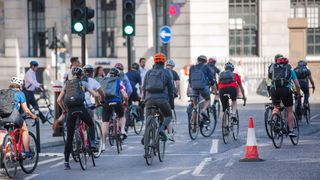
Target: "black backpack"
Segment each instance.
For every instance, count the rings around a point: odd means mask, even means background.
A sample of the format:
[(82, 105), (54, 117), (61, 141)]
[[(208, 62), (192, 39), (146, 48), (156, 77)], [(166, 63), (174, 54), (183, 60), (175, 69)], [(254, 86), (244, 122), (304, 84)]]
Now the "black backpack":
[(144, 84), (145, 82), (145, 87), (146, 91), (150, 92), (151, 93), (160, 93), (164, 91), (165, 91), (166, 86), (165, 85), (166, 81), (165, 83), (166, 78), (165, 75), (165, 70), (163, 69), (152, 69), (147, 73), (146, 78)]
[(85, 90), (83, 85), (82, 84), (80, 79), (73, 79), (71, 80), (67, 80), (65, 85), (65, 89), (64, 102), (65, 104), (68, 108), (76, 106), (80, 106), (84, 104), (85, 98)]
[(234, 82), (235, 82), (235, 77), (234, 73), (228, 70), (226, 71), (224, 71), (219, 74), (219, 82), (222, 84), (228, 84)]
[(196, 67), (198, 66), (194, 66), (192, 67), (191, 68), (190, 85), (192, 89), (200, 90), (204, 89), (207, 85), (208, 83), (205, 75), (203, 71), (204, 66)]
[(290, 82), (291, 74), (291, 66), (288, 64), (274, 64), (271, 68), (270, 66), (269, 74), (270, 72), (272, 83), (277, 87), (283, 87), (287, 86)]
[(101, 86), (104, 92), (106, 100), (107, 99), (114, 98), (116, 97), (121, 98), (120, 92), (119, 87), (120, 89), (119, 83), (120, 85), (120, 78), (118, 77), (105, 77), (101, 82)]
[(0, 91), (0, 116), (3, 118), (9, 117), (12, 113), (14, 109), (15, 99), (15, 93), (17, 92), (11, 89), (3, 89), (1, 90)]
[(306, 66), (299, 66), (294, 69), (294, 70), (296, 74), (298, 79), (306, 79), (309, 75), (309, 71)]
[(174, 97), (178, 97), (177, 89), (176, 86), (173, 73), (173, 70), (168, 69), (172, 82), (173, 86), (173, 91)]

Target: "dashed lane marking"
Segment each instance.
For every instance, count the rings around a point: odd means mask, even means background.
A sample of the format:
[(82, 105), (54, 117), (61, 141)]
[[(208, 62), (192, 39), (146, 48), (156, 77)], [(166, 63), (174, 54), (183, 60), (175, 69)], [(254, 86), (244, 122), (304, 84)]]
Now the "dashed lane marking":
[(219, 140), (218, 139), (214, 139), (213, 138), (212, 143), (210, 151), (210, 154), (218, 153), (218, 144)]
[(216, 175), (212, 180), (220, 180), (224, 175), (225, 174), (220, 174), (220, 173)]
[(318, 114), (313, 116), (309, 119), (312, 120), (320, 116), (320, 114)]
[(234, 164), (234, 160), (233, 159), (229, 159), (228, 163), (224, 166), (226, 167), (230, 167)]
[(48, 156), (51, 157), (62, 157), (65, 155), (62, 153), (39, 153), (39, 156), (44, 157)]
[(168, 177), (163, 180), (171, 180), (177, 178), (179, 176), (188, 174), (191, 170), (185, 170), (175, 175), (171, 176)]
[(39, 175), (40, 174), (33, 174), (23, 179), (24, 180), (29, 180)]
[[(141, 154), (103, 154), (99, 156), (101, 157), (136, 157), (140, 156), (143, 157), (143, 153), (139, 153)], [(208, 153), (195, 153), (193, 154), (194, 153), (187, 154), (189, 153), (182, 154), (184, 153), (180, 154), (167, 154), (166, 152), (165, 156), (207, 156), (210, 154)]]
[(202, 160), (200, 164), (196, 167), (192, 173), (193, 176), (199, 176), (201, 172), (207, 163), (213, 159), (211, 158), (206, 158)]

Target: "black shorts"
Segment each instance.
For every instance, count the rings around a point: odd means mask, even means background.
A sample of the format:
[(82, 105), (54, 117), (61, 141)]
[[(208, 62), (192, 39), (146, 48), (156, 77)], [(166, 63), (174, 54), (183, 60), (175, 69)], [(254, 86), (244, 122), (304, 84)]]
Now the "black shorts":
[[(111, 120), (112, 114), (112, 106), (108, 105), (110, 104), (108, 103), (104, 105), (103, 104), (102, 117), (103, 122), (109, 122), (110, 118)], [(122, 118), (124, 115), (124, 110), (123, 106), (121, 102), (117, 102), (113, 107), (115, 110), (115, 112), (119, 118)]]
[(228, 97), (224, 96), (225, 94), (229, 94), (231, 96), (231, 100), (234, 101), (236, 101), (237, 97), (237, 90), (236, 88), (232, 86), (227, 86), (229, 87), (225, 87), (219, 90), (219, 93), (222, 106), (222, 111), (225, 112), (225, 111), (229, 106)]
[(280, 106), (281, 101), (285, 107), (289, 107), (293, 106), (293, 97), (291, 89), (284, 87), (280, 87), (276, 88), (272, 87), (271, 90), (271, 96), (273, 105), (278, 106)]

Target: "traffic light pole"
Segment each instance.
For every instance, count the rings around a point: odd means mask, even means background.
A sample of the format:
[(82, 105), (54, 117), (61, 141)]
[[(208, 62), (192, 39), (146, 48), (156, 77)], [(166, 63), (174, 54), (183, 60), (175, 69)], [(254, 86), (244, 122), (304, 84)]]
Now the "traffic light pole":
[(132, 49), (131, 46), (131, 36), (127, 36), (127, 55), (128, 59), (127, 60), (128, 66), (128, 70), (131, 70), (132, 59), (132, 55), (131, 50)]
[(85, 53), (86, 49), (86, 36), (87, 35), (83, 34), (81, 36), (81, 65), (84, 66), (86, 65), (86, 51)]

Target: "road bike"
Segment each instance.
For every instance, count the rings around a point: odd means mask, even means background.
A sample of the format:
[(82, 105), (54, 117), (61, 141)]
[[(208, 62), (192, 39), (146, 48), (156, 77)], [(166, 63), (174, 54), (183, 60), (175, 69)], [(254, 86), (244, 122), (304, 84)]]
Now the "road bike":
[(135, 104), (131, 104), (128, 110), (129, 111), (128, 124), (126, 128), (127, 130), (129, 127), (133, 127), (135, 134), (138, 135), (142, 132), (144, 124), (144, 121), (141, 114), (142, 114), (142, 111), (140, 106)]
[[(271, 137), (273, 144), (276, 148), (280, 148), (282, 145), (284, 136), (288, 137), (289, 133), (289, 129), (288, 122), (287, 112), (285, 109), (285, 107), (281, 106), (279, 110), (280, 110), (280, 113), (274, 113), (272, 116), (270, 124), (271, 124)], [(291, 141), (293, 145), (297, 145), (299, 141), (299, 125), (295, 114), (293, 111), (293, 133), (297, 136), (295, 137), (290, 137)]]
[[(237, 109), (236, 114), (236, 118), (232, 118), (231, 116), (232, 108), (232, 104), (231, 95), (229, 94), (224, 94), (224, 96), (228, 98), (228, 101), (229, 105), (225, 112), (224, 112), (222, 120), (222, 133), (223, 141), (226, 145), (227, 144), (229, 140), (229, 136), (232, 131), (233, 139), (236, 140), (238, 139), (239, 131), (239, 123), (240, 121), (238, 111)], [(244, 102), (243, 106), (247, 105), (246, 104), (246, 100), (244, 99), (243, 98)]]
[(163, 118), (163, 117), (159, 108), (155, 106), (152, 106), (147, 109), (151, 111), (151, 113), (147, 118), (147, 122), (144, 137), (144, 148), (145, 152), (144, 157), (146, 161), (147, 165), (151, 165), (153, 161), (153, 157), (157, 155), (158, 155), (159, 161), (163, 162), (165, 154), (165, 150), (166, 140), (159, 133), (159, 128), (161, 125)]
[(39, 159), (39, 155), (38, 142), (33, 133), (29, 131), (29, 155), (27, 156), (25, 147), (23, 145), (22, 131), (13, 123), (0, 120), (4, 128), (3, 131), (7, 132), (4, 138), (1, 149), (1, 164), (4, 168), (7, 175), (11, 178), (15, 177), (17, 169), (18, 164), (19, 164), (24, 173), (30, 174), (36, 169)]
[(188, 129), (189, 135), (192, 140), (194, 140), (198, 137), (199, 130), (203, 137), (210, 137), (213, 133), (216, 127), (217, 121), (217, 120), (214, 115), (214, 111), (211, 106), (208, 107), (207, 111), (208, 117), (208, 119), (204, 119), (201, 115), (201, 107), (205, 100), (204, 99), (200, 101), (198, 100), (200, 100), (199, 96), (193, 96), (198, 103), (196, 109), (192, 108), (192, 102), (191, 100), (187, 111), (188, 115)]
[(271, 120), (273, 108), (273, 104), (272, 103), (269, 103), (265, 104), (264, 122), (266, 131), (267, 134), (270, 139), (272, 138), (271, 135), (271, 126), (270, 121), (271, 123), (270, 119)]
[[(47, 122), (51, 125), (53, 125), (54, 121), (54, 111), (50, 101), (50, 96), (47, 90), (42, 89), (44, 88), (39, 88), (39, 91), (40, 95), (36, 100), (39, 106), (39, 110), (41, 109), (40, 113), (42, 113), (44, 119), (41, 119), (43, 123)], [(43, 113), (44, 112), (46, 113)]]
[(116, 113), (115, 110), (117, 103), (115, 102), (113, 102), (108, 104), (112, 109), (112, 116), (109, 122), (108, 135), (109, 143), (111, 146), (115, 146), (113, 145), (116, 144), (118, 155), (122, 150), (122, 146), (123, 140), (121, 137), (121, 128), (119, 124), (119, 118)]

